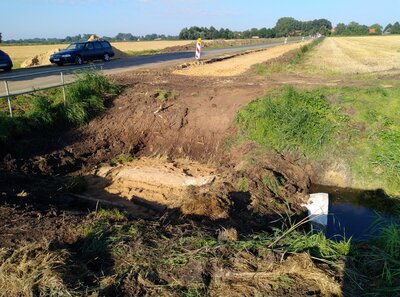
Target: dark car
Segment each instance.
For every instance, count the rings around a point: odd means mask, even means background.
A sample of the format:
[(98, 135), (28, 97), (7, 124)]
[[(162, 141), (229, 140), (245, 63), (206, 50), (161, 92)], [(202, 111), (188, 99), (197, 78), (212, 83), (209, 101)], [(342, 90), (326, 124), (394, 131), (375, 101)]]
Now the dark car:
[(86, 61), (103, 60), (107, 62), (114, 56), (114, 53), (112, 47), (108, 41), (93, 41), (89, 42), (79, 42), (70, 44), (66, 49), (56, 53), (50, 56), (50, 62), (56, 64), (60, 66), (67, 63), (74, 63), (78, 65), (82, 64)]
[(11, 71), (13, 64), (11, 59), (8, 54), (0, 50), (0, 69), (3, 69), (5, 71)]

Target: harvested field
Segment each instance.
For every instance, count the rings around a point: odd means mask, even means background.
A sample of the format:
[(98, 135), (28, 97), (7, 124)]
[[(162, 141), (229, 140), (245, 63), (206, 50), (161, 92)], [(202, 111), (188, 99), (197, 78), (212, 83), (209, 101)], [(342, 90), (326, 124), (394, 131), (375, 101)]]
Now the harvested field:
[(131, 51), (133, 52), (140, 51), (157, 50), (161, 50), (170, 47), (177, 46), (181, 46), (192, 43), (192, 41), (184, 40), (177, 40), (175, 41), (150, 41), (128, 42), (116, 42), (112, 43), (113, 46), (122, 51), (127, 52)]
[(347, 74), (386, 72), (389, 73), (396, 73), (400, 72), (400, 36), (378, 36), (374, 37), (344, 37), (326, 38), (324, 42), (320, 45), (316, 49), (303, 64), (308, 69), (320, 72), (335, 72)]
[[(19, 68), (22, 63), (26, 60), (31, 58), (51, 51), (56, 48), (65, 49), (69, 44), (50, 44), (48, 45), (12, 45), (0, 46), (0, 49), (8, 53), (12, 59), (14, 63), (16, 68)], [(137, 52), (151, 50), (160, 50), (169, 47), (177, 46), (181, 46), (192, 42), (190, 41), (144, 41), (142, 42), (122, 42), (112, 43), (113, 46), (119, 50), (125, 52), (130, 52), (128, 51)]]
[(239, 56), (210, 64), (196, 64), (184, 69), (174, 71), (175, 74), (194, 76), (212, 76), (223, 77), (239, 75), (247, 71), (255, 64), (265, 62), (269, 60), (277, 58), (293, 50), (301, 47), (305, 43), (297, 43), (293, 44), (290, 44), (273, 47), (268, 49)]

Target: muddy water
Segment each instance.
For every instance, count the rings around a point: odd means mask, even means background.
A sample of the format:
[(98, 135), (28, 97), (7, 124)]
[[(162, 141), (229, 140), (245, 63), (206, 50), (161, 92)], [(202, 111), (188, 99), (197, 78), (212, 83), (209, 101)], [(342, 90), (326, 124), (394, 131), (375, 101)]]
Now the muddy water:
[(316, 193), (320, 192), (329, 193), (329, 207), (328, 224), (325, 229), (325, 233), (328, 238), (338, 240), (351, 237), (356, 240), (364, 240), (379, 233), (379, 228), (375, 223), (389, 224), (395, 217), (395, 212), (400, 208), (400, 202), (389, 198), (382, 190), (368, 191), (322, 186), (313, 186), (310, 193)]

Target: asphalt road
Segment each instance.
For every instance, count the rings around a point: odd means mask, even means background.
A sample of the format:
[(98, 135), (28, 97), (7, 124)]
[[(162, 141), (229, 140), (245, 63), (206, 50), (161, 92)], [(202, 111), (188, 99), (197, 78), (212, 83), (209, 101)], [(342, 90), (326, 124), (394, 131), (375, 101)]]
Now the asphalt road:
[[(7, 95), (4, 81), (7, 81), (10, 94), (18, 94), (24, 92), (28, 92), (35, 89), (50, 87), (61, 83), (61, 77), (60, 73), (63, 72), (64, 76), (64, 83), (72, 82), (76, 77), (74, 72), (83, 66), (72, 65), (60, 67), (54, 65), (45, 67), (22, 69), (18, 69), (8, 73), (4, 73), (0, 72), (0, 97)], [(178, 52), (125, 58), (113, 60), (107, 63), (99, 62), (86, 65), (84, 67), (91, 67), (102, 68), (105, 74), (111, 74), (124, 72), (143, 67), (158, 67), (170, 64), (182, 63), (190, 61), (194, 61), (194, 50), (191, 52)], [(206, 57), (208, 58), (250, 50), (266, 48), (282, 44), (282, 42), (271, 43), (249, 46), (204, 50), (202, 52), (202, 58)], [(300, 40), (291, 40), (290, 43), (298, 42)]]

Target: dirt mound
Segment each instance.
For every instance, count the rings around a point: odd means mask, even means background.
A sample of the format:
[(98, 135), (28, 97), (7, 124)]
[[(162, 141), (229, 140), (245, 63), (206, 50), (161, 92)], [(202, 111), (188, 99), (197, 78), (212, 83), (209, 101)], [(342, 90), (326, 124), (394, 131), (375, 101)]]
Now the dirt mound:
[(27, 59), (21, 63), (21, 68), (26, 68), (38, 66), (50, 65), (51, 63), (49, 60), (51, 55), (58, 52), (62, 50), (61, 48), (56, 48), (52, 50), (45, 53), (39, 54)]
[(89, 42), (101, 40), (101, 38), (95, 34), (94, 34), (90, 36), (88, 40)]
[(120, 50), (113, 46), (112, 47), (112, 48), (114, 52), (115, 55), (114, 58), (121, 58), (128, 57), (130, 56), (126, 53)]
[(183, 160), (171, 161), (160, 159), (156, 159), (142, 158), (120, 166), (114, 167), (103, 167), (98, 169), (93, 176), (88, 177), (89, 188), (86, 194), (97, 199), (104, 200), (108, 200), (110, 196), (116, 196), (126, 198), (136, 205), (140, 205), (155, 210), (162, 211), (166, 209), (178, 209), (182, 214), (187, 215), (207, 216), (213, 219), (227, 218), (229, 213), (229, 204), (228, 199), (224, 199), (224, 195), (211, 190), (214, 185), (218, 183), (219, 176), (215, 174), (215, 168), (205, 166), (193, 161)]

